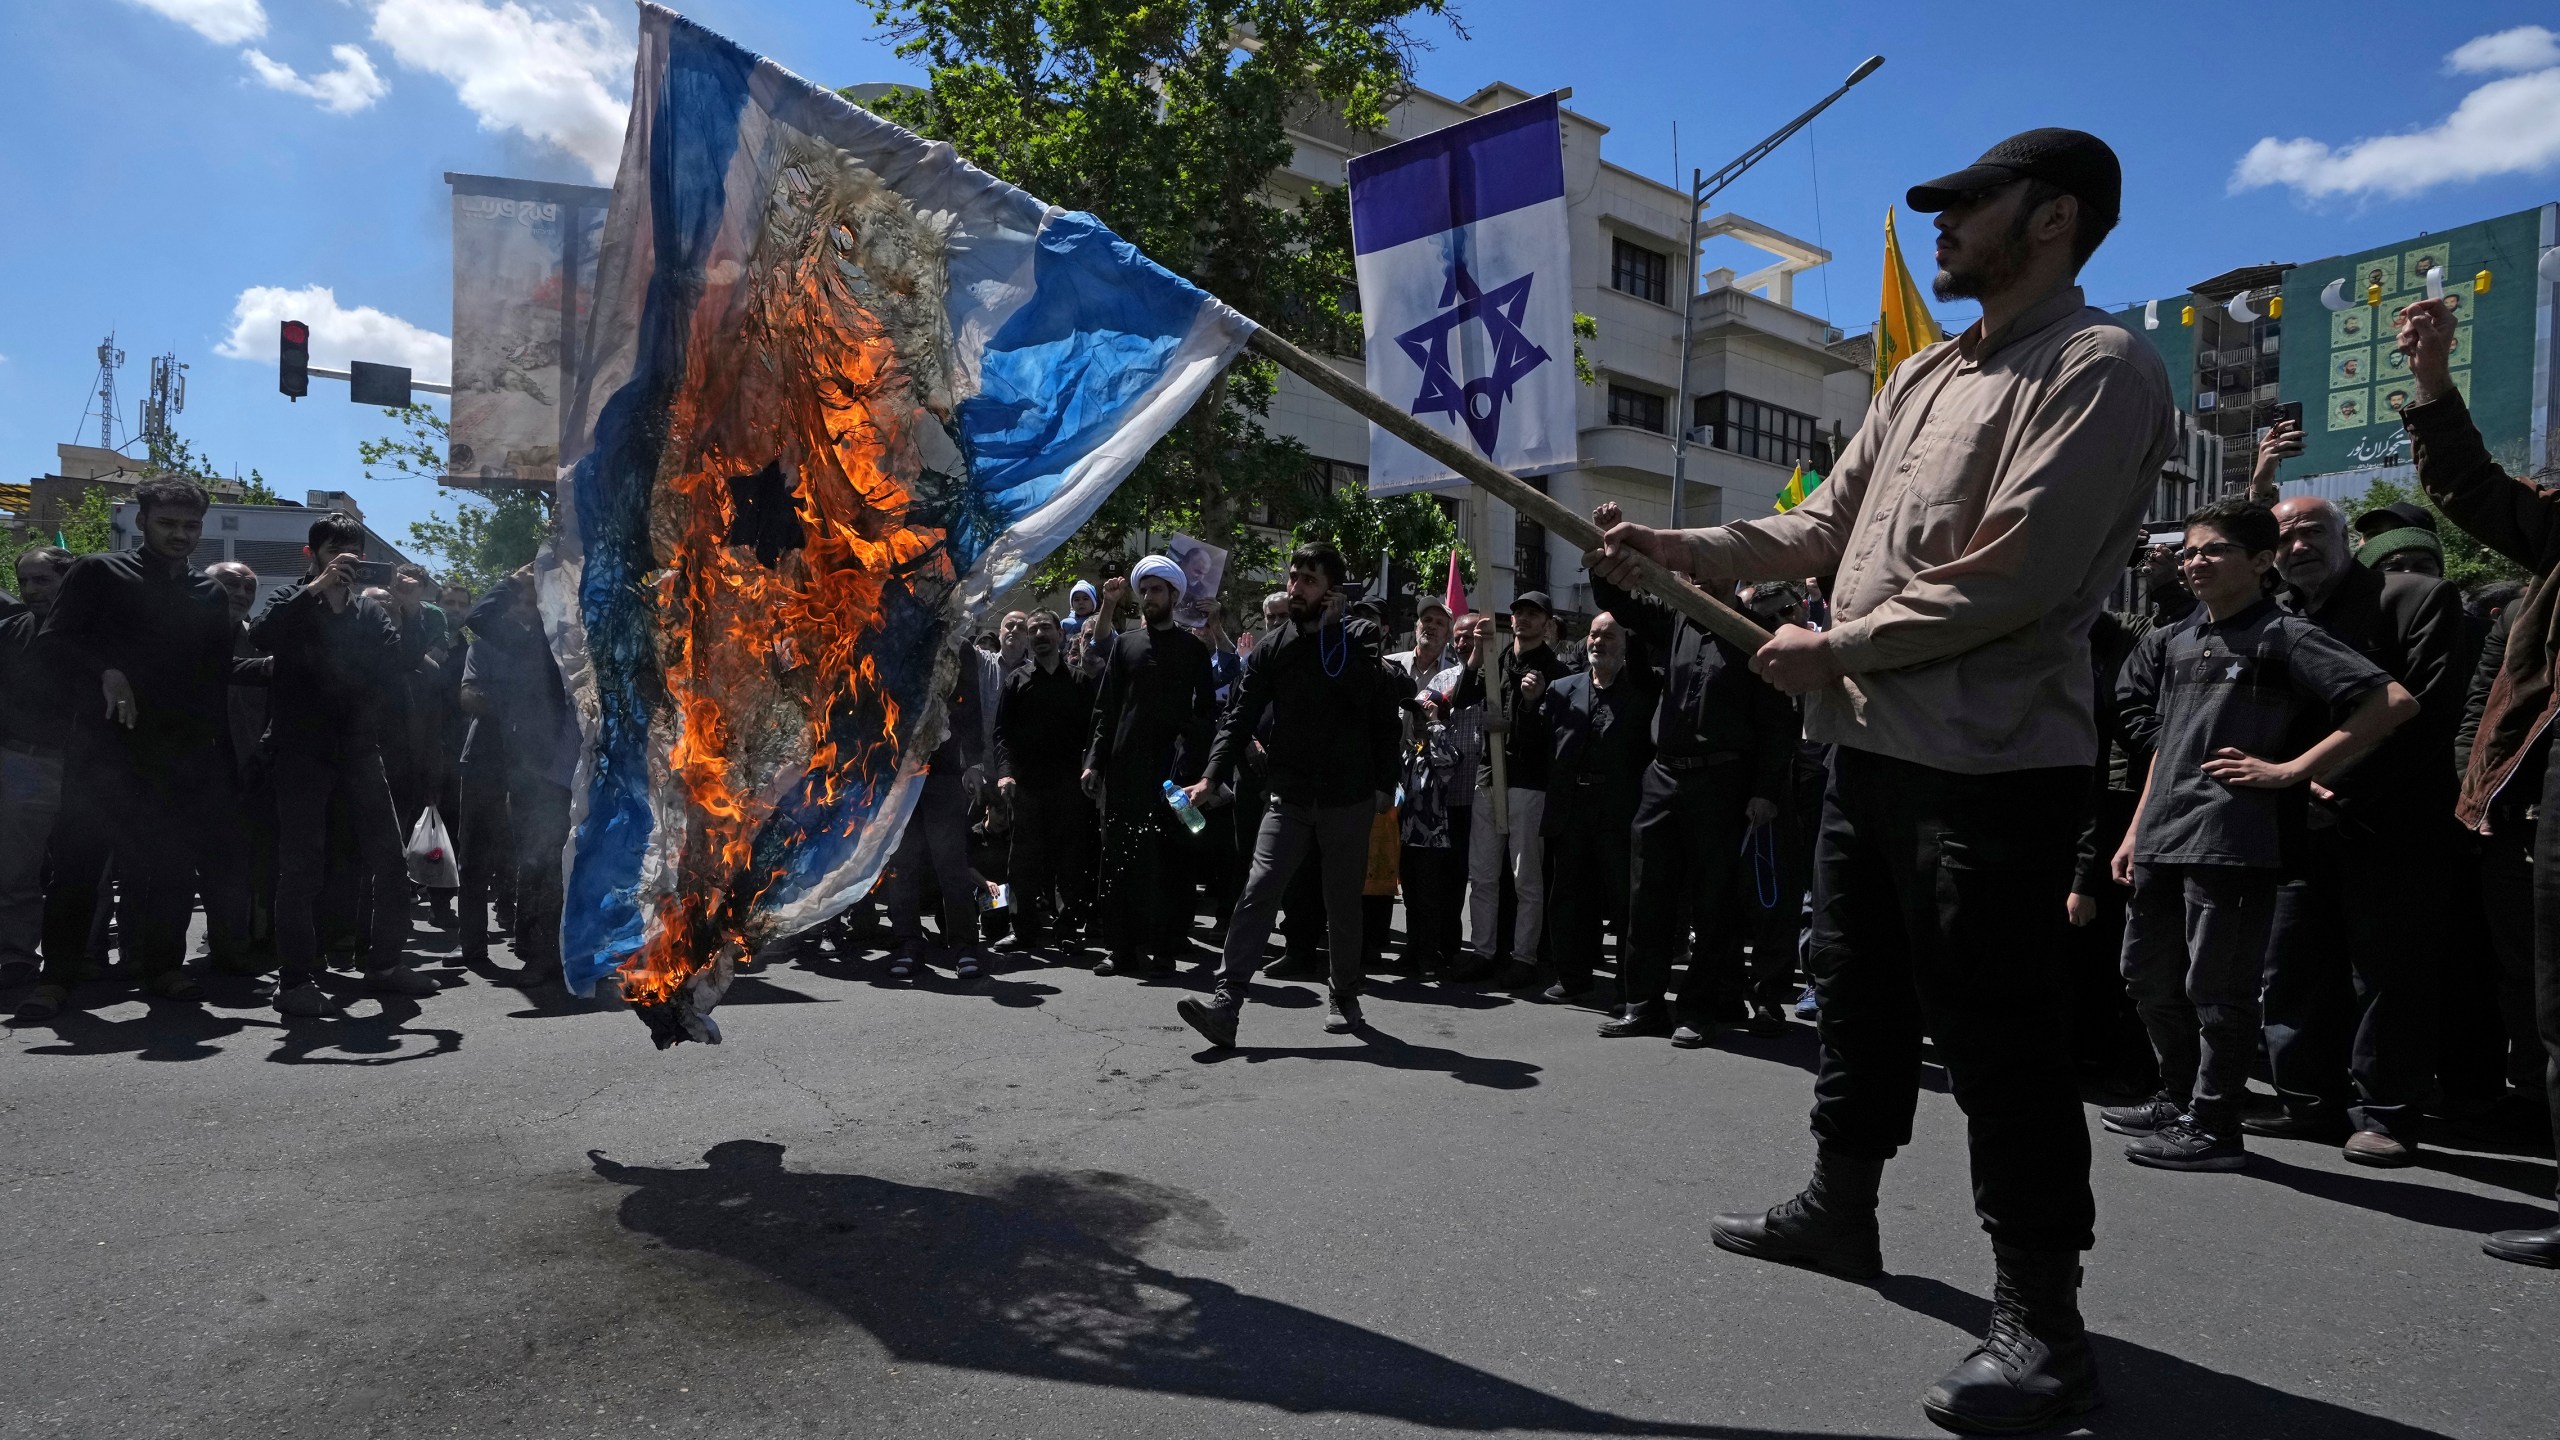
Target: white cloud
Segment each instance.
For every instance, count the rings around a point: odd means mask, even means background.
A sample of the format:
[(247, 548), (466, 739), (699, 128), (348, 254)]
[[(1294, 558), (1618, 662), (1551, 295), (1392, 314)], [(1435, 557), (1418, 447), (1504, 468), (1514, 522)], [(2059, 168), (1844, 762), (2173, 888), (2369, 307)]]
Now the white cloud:
[(274, 362), (278, 354), (280, 321), (302, 320), (311, 326), (311, 364), (343, 370), (350, 359), (407, 366), (417, 380), (446, 383), (451, 371), (451, 339), (369, 306), (342, 307), (330, 287), (314, 285), (292, 290), (267, 285), (245, 288), (234, 305), (232, 330), (216, 347), (216, 353), (229, 358)]
[(513, 130), (557, 147), (584, 163), (599, 181), (609, 181), (618, 164), (628, 105), (612, 93), (630, 73), (634, 43), (591, 5), (564, 12), (539, 12), (513, 0), (382, 0), (374, 14), (371, 37), (402, 65), (447, 79), (485, 130)]
[(2318, 140), (2262, 138), (2241, 158), (2228, 183), (2232, 193), (2270, 186), (2288, 186), (2305, 198), (2363, 194), (2405, 197), (2442, 185), (2503, 175), (2535, 173), (2560, 166), (2560, 38), (2538, 27), (2524, 27), (2472, 40), (2448, 57), (2448, 67), (2475, 72), (2544, 66), (2483, 83), (2465, 96), (2450, 115), (2432, 125), (2400, 134), (2361, 138), (2336, 149)]
[(362, 48), (342, 43), (331, 48), (332, 57), (338, 62), (335, 69), (305, 77), (255, 48), (244, 49), (243, 56), (252, 71), (269, 88), (310, 98), (326, 110), (339, 114), (353, 114), (369, 107), (384, 96), (389, 89)]
[(134, 3), (194, 29), (206, 39), (221, 44), (234, 44), (263, 37), (267, 29), (267, 19), (260, 0), (129, 0)]
[(2445, 67), (2451, 73), (2508, 74), (2560, 66), (2560, 36), (2543, 26), (2527, 25), (2474, 38), (2447, 55)]

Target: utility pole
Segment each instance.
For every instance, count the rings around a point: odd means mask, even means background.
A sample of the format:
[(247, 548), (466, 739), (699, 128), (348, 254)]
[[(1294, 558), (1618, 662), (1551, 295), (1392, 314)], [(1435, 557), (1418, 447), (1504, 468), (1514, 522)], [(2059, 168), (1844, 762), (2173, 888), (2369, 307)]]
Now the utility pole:
[(97, 347), (98, 372), (93, 388), (98, 400), (100, 448), (115, 449), (114, 429), (117, 413), (115, 371), (125, 363), (125, 352), (116, 347), (113, 331)]
[(1670, 528), (1686, 528), (1685, 462), (1691, 423), (1691, 377), (1695, 303), (1698, 290), (1697, 254), (1700, 218), (1707, 202), (1885, 63), (1879, 54), (1866, 60), (1836, 89), (1785, 126), (1758, 142), (1712, 175), (1693, 169), (1687, 245), (1690, 270), (1684, 292), (1678, 392), (1673, 420), (1673, 466), (1670, 503)]

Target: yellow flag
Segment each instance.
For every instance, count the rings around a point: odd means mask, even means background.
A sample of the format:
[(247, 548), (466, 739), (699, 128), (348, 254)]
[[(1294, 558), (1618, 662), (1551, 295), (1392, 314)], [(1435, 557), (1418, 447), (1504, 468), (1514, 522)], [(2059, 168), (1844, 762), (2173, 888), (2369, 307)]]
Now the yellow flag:
[(1798, 462), (1793, 469), (1789, 480), (1776, 495), (1773, 510), (1784, 513), (1804, 503), (1823, 481), (1823, 476)]
[(1896, 231), (1893, 211), (1889, 206), (1885, 229), (1881, 314), (1874, 332), (1874, 357), (1870, 393), (1880, 392), (1895, 367), (1920, 349), (1945, 338), (1905, 265)]

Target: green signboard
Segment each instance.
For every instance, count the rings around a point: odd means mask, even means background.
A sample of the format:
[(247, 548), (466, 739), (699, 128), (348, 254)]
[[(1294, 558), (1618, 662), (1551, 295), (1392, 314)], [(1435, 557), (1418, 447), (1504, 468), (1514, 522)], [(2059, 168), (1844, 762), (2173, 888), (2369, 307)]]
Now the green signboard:
[(2192, 297), (2181, 295), (2129, 307), (2115, 312), (2111, 317), (2149, 342), (2159, 354), (2167, 369), (2173, 406), (2182, 411), (2193, 411), (2196, 348), (2194, 327), (2180, 323), (2183, 309), (2193, 303)]
[[(2280, 480), (2406, 465), (2410, 446), (2397, 412), (2416, 396), (2395, 346), (2395, 317), (2400, 308), (2426, 297), (2429, 270), (2442, 269), (2442, 289), (2456, 309), (2453, 375), (2493, 453), (2512, 466), (2529, 468), (2542, 462), (2547, 407), (2550, 288), (2535, 273), (2555, 207), (2542, 207), (2294, 267), (2283, 279), (2281, 400), (2303, 407), (2305, 452), (2284, 464)], [(2335, 282), (2343, 308), (2331, 309), (2323, 296)], [(2483, 271), (2490, 277), (2485, 292), (2475, 284)]]

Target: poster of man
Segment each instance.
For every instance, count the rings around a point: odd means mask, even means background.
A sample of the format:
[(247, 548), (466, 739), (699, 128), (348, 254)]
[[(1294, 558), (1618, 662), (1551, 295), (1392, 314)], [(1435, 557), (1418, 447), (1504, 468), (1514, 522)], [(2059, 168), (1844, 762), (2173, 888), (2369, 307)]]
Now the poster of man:
[(1166, 543), (1165, 555), (1182, 569), (1185, 579), (1184, 594), (1176, 609), (1177, 622), (1188, 627), (1196, 627), (1206, 623), (1218, 596), (1228, 555), (1227, 551), (1187, 535), (1175, 534)]

